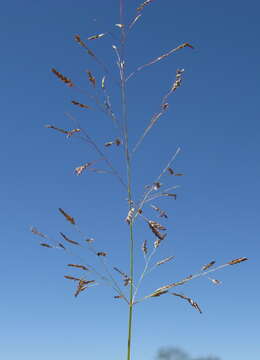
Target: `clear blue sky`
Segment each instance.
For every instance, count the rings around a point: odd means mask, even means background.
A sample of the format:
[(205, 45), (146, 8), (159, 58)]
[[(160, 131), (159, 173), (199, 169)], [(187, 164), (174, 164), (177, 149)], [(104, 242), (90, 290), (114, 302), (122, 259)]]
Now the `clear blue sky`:
[[(186, 41), (194, 45), (194, 50), (187, 48), (143, 71), (128, 82), (130, 142), (132, 147), (158, 107), (161, 99), (174, 79), (176, 68), (185, 68), (183, 86), (171, 97), (169, 110), (148, 135), (133, 160), (135, 168), (133, 182), (135, 193), (140, 196), (145, 185), (154, 179), (178, 146), (182, 149), (173, 167), (186, 175), (181, 178), (166, 177), (164, 184), (180, 184), (177, 201), (165, 199), (153, 203), (168, 212), (168, 235), (155, 260), (174, 254), (174, 261), (161, 267), (147, 278), (141, 293), (145, 295), (158, 287), (180, 279), (200, 269), (202, 265), (214, 259), (220, 264), (237, 257), (246, 256), (251, 260), (212, 275), (224, 282), (218, 287), (203, 277), (177, 290), (198, 301), (203, 311), (202, 316), (181, 299), (166, 295), (137, 305), (134, 317), (134, 345), (133, 360), (151, 360), (160, 346), (179, 346), (195, 356), (214, 354), (225, 360), (259, 359), (259, 251), (259, 129), (259, 20), (260, 4), (256, 1), (191, 1), (155, 0), (143, 13), (143, 17), (134, 27), (126, 50), (129, 71)], [(74, 127), (64, 113), (69, 112), (78, 119), (100, 145), (114, 138), (116, 133), (108, 118), (97, 111), (79, 109), (70, 104), (72, 99), (92, 105), (85, 95), (67, 87), (54, 77), (50, 70), (53, 66), (90, 92), (85, 70), (92, 70), (99, 82), (103, 74), (72, 38), (79, 33), (84, 40), (89, 36), (112, 29), (117, 32), (114, 23), (119, 23), (118, 1), (16, 1), (12, 0), (1, 4), (1, 113), (2, 125), (1, 148), (1, 214), (0, 270), (1, 288), (0, 309), (1, 319), (0, 358), (7, 360), (68, 360), (72, 358), (118, 360), (125, 359), (127, 309), (123, 302), (114, 300), (110, 287), (94, 287), (74, 298), (74, 284), (62, 278), (66, 274), (80, 274), (75, 270), (68, 270), (66, 264), (77, 261), (57, 250), (40, 248), (38, 239), (29, 232), (30, 224), (58, 239), (60, 230), (75, 240), (80, 239), (56, 209), (62, 207), (74, 216), (87, 236), (94, 237), (98, 248), (108, 252), (111, 262), (126, 272), (128, 260), (128, 229), (123, 220), (127, 210), (124, 191), (112, 176), (87, 173), (77, 178), (73, 173), (74, 168), (97, 157), (89, 147), (73, 138), (66, 140), (63, 135), (44, 128), (45, 123), (67, 128)], [(111, 39), (107, 37), (92, 42), (91, 46), (117, 75)], [(145, 237), (151, 244), (152, 238), (146, 224), (139, 220), (136, 230), (137, 261), (136, 275), (140, 273), (143, 264), (140, 246)], [(120, 150), (111, 147), (105, 150), (125, 177)], [(111, 98), (116, 112), (119, 104), (117, 89), (110, 86)], [(127, 0), (127, 13), (133, 14), (140, 1)], [(147, 216), (156, 218), (155, 213), (147, 208)], [(91, 255), (86, 253), (87, 261), (91, 262)]]

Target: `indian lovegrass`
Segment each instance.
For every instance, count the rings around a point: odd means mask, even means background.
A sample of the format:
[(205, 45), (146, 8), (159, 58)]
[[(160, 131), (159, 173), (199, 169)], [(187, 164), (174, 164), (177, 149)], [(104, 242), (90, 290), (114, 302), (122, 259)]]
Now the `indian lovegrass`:
[[(155, 269), (173, 260), (174, 256), (167, 255), (157, 262), (153, 262), (159, 247), (165, 242), (167, 227), (162, 223), (167, 221), (168, 215), (157, 202), (165, 198), (176, 200), (178, 187), (173, 181), (184, 175), (173, 164), (180, 151), (180, 147), (175, 150), (156, 178), (151, 181), (149, 185), (144, 185), (144, 194), (139, 200), (133, 190), (133, 173), (135, 156), (146, 137), (163, 116), (167, 114), (170, 106), (171, 98), (182, 84), (185, 69), (176, 69), (176, 73), (170, 87), (160, 101), (159, 108), (151, 117), (143, 132), (133, 147), (129, 138), (131, 123), (128, 114), (128, 100), (127, 87), (129, 82), (143, 70), (152, 66), (177, 52), (188, 50), (193, 51), (194, 47), (190, 43), (186, 42), (180, 44), (140, 66), (129, 74), (127, 65), (131, 54), (126, 56), (125, 48), (132, 31), (144, 17), (144, 13), (155, 0), (148, 0), (139, 5), (132, 17), (127, 19), (126, 0), (119, 0), (119, 20), (117, 24), (111, 24), (111, 30), (105, 32), (87, 36), (75, 35), (74, 39), (87, 55), (89, 60), (94, 62), (99, 68), (99, 73), (95, 73), (90, 69), (86, 70), (85, 76), (89, 83), (89, 90), (85, 91), (72, 80), (55, 68), (51, 69), (55, 77), (77, 93), (86, 95), (87, 101), (83, 103), (76, 98), (71, 100), (72, 105), (88, 112), (93, 110), (100, 111), (112, 120), (111, 125), (117, 130), (115, 139), (109, 139), (101, 146), (80, 123), (76, 118), (67, 114), (75, 125), (73, 129), (64, 129), (51, 124), (46, 127), (62, 135), (67, 139), (73, 137), (82, 140), (97, 153), (97, 157), (77, 166), (74, 170), (75, 176), (83, 176), (88, 173), (107, 174), (114, 178), (125, 191), (127, 208), (126, 213), (122, 218), (128, 228), (129, 236), (129, 269), (126, 274), (118, 265), (110, 265), (108, 253), (99, 248), (98, 241), (84, 235), (72, 214), (73, 210), (69, 211), (59, 208), (59, 212), (71, 225), (80, 236), (82, 241), (76, 241), (60, 231), (58, 239), (54, 239), (32, 227), (31, 231), (41, 239), (40, 245), (46, 248), (52, 248), (59, 249), (77, 258), (79, 262), (67, 264), (69, 269), (77, 269), (81, 272), (80, 276), (65, 274), (64, 278), (75, 284), (74, 297), (84, 294), (92, 287), (104, 284), (111, 286), (114, 292), (114, 298), (125, 302), (128, 312), (128, 328), (126, 354), (126, 359), (131, 360), (133, 311), (136, 305), (151, 298), (156, 298), (166, 294), (175, 296), (185, 301), (200, 313), (203, 313), (198, 303), (188, 296), (171, 290), (187, 283), (196, 278), (205, 276), (215, 285), (221, 284), (219, 280), (208, 276), (219, 269), (243, 262), (248, 258), (242, 257), (229, 261), (219, 266), (215, 266), (216, 260), (211, 260), (207, 263), (196, 273), (162, 286), (142, 297), (139, 296), (139, 290), (145, 276)], [(116, 59), (115, 63), (118, 73), (117, 79), (106, 63), (93, 49), (96, 42), (102, 42), (105, 37), (111, 40), (111, 50)], [(144, 240), (140, 243), (134, 232), (136, 221), (142, 222), (150, 231), (152, 241)], [(120, 154), (121, 161), (125, 163), (125, 173), (121, 173), (119, 164), (114, 164), (109, 155), (109, 147), (114, 147)], [(112, 84), (120, 93), (120, 108), (115, 109), (111, 102), (110, 89)], [(143, 269), (138, 269), (140, 277), (134, 278), (137, 253), (142, 250), (144, 261)], [(92, 262), (90, 256), (86, 262), (83, 251), (86, 247), (91, 255), (99, 260), (99, 266)], [(122, 284), (116, 279), (115, 274), (120, 276)], [(83, 250), (77, 254), (76, 248)], [(169, 186), (163, 185), (171, 180)]]

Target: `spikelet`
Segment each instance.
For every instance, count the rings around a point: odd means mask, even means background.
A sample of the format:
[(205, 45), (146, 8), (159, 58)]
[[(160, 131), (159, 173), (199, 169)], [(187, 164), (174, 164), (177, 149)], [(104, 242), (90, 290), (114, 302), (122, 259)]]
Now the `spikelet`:
[(165, 229), (167, 228), (162, 225), (154, 221), (150, 221), (152, 220), (148, 221), (148, 222), (150, 226), (151, 227), (155, 228), (159, 230), (164, 230), (162, 231), (167, 230)]
[(94, 238), (87, 238), (85, 241), (88, 243), (93, 243), (94, 242)]
[(64, 278), (75, 281), (79, 281), (82, 279), (74, 277), (73, 276), (65, 275)]
[(126, 274), (117, 268), (115, 267), (114, 266), (114, 270), (118, 272), (123, 278), (124, 282), (124, 286), (126, 286), (130, 284), (131, 282), (131, 278)]
[(86, 285), (85, 287), (83, 283), (82, 285), (80, 281), (79, 283), (76, 291), (74, 294), (75, 298), (76, 297), (78, 296), (80, 292), (85, 291), (83, 290), (87, 289)]
[(182, 74), (184, 71), (184, 69), (177, 69), (176, 74), (176, 78), (174, 83), (171, 89), (171, 92), (173, 92), (177, 90), (177, 88), (181, 86), (182, 78)]
[(132, 221), (135, 209), (133, 208), (131, 208), (128, 213), (126, 218), (125, 219), (126, 222), (130, 225)]
[(96, 255), (98, 256), (102, 256), (103, 257), (107, 256), (107, 253), (105, 252), (97, 252)]
[(143, 245), (142, 243), (142, 248), (141, 248), (144, 254), (146, 255), (148, 251), (147, 244), (147, 240), (144, 240)]
[(101, 88), (104, 89), (105, 89), (105, 82), (106, 76), (103, 76), (101, 83)]
[(69, 264), (66, 266), (78, 268), (83, 270), (88, 271), (89, 270), (86, 266), (82, 265), (74, 264)]
[(68, 131), (57, 127), (53, 125), (45, 125), (46, 128), (50, 128), (62, 133), (67, 135), (68, 133)]
[(90, 71), (87, 71), (88, 77), (89, 80), (91, 84), (95, 87), (96, 85), (96, 79), (95, 78)]
[(192, 49), (194, 49), (194, 45), (193, 47), (190, 43), (187, 42), (185, 43), (181, 45), (180, 44), (180, 48), (188, 47)]
[(147, 0), (141, 4), (136, 10), (138, 11), (136, 12), (141, 12), (144, 8), (145, 7), (150, 4), (150, 3), (154, 1), (155, 0)]
[(118, 27), (120, 28), (123, 28), (124, 26), (124, 24), (123, 24), (118, 23), (114, 25)]
[(85, 164), (75, 168), (74, 173), (76, 173), (77, 176), (80, 176), (83, 172), (85, 170), (90, 166), (93, 164), (90, 162), (88, 162)]
[(74, 100), (72, 100), (71, 103), (82, 108), (89, 109), (90, 107), (90, 106), (80, 103)]
[(72, 224), (74, 225), (76, 224), (74, 218), (72, 217), (68, 214), (61, 208), (59, 208), (60, 213), (65, 217), (67, 221), (68, 221)]
[(74, 40), (78, 43), (84, 48), (88, 51), (87, 52), (91, 57), (96, 58), (96, 57), (92, 50), (81, 40), (80, 35), (79, 36), (78, 34), (74, 36)]
[(204, 271), (208, 269), (213, 266), (216, 262), (217, 261), (212, 260), (214, 261), (212, 261), (207, 264), (203, 266), (201, 270)]
[(74, 85), (71, 80), (63, 75), (54, 68), (52, 68), (51, 71), (62, 81), (70, 87), (74, 86)]
[(106, 33), (100, 33), (102, 34), (98, 34), (88, 37), (87, 41), (88, 40), (94, 40), (99, 39), (106, 35)]
[(121, 295), (117, 295), (113, 297), (116, 299), (120, 299), (124, 297)]
[(64, 240), (72, 244), (77, 245), (81, 245), (79, 243), (73, 240), (69, 239), (66, 235), (61, 232), (60, 233), (60, 234), (63, 238)]
[(208, 277), (208, 278), (213, 284), (218, 285), (222, 283), (220, 280), (215, 279)]
[(162, 210), (158, 207), (154, 205), (150, 205), (155, 211), (159, 212), (159, 217), (161, 217), (168, 218), (168, 216), (165, 211)]
[(193, 49), (195, 48), (190, 44), (188, 43), (184, 43), (174, 48), (168, 52), (154, 59), (148, 63), (143, 65), (139, 67), (138, 67), (137, 71), (139, 71), (146, 67), (154, 64), (169, 56), (173, 53), (177, 51), (186, 47), (189, 47)]
[(155, 182), (153, 185), (153, 190), (158, 190), (163, 184), (159, 182)]
[(203, 313), (202, 312), (198, 304), (190, 298), (184, 295), (176, 293), (172, 293), (172, 295), (177, 296), (188, 301), (192, 307), (193, 306), (198, 312), (199, 310), (199, 313)]
[(149, 295), (148, 297), (158, 297), (164, 294), (168, 293), (168, 290), (163, 290), (165, 291), (161, 291), (155, 292)]
[(77, 129), (73, 129), (69, 131), (68, 130), (67, 137), (68, 138), (72, 136), (72, 135), (81, 131), (82, 130), (75, 128)]
[(131, 278), (125, 278), (124, 281), (124, 286), (128, 286), (131, 282)]
[(139, 21), (139, 18), (143, 15), (139, 14), (131, 21), (131, 22), (129, 26), (129, 30), (132, 28), (137, 21), (138, 19)]
[(81, 131), (82, 130), (78, 129), (67, 130), (59, 128), (53, 125), (45, 125), (46, 128), (50, 128), (62, 133), (67, 135), (67, 138), (71, 137), (74, 133), (77, 133)]
[(118, 146), (123, 142), (118, 138), (117, 137), (114, 141), (110, 141), (105, 143), (104, 145), (105, 147), (109, 147), (114, 144), (117, 146)]
[(49, 248), (53, 248), (54, 247), (46, 243), (40, 243), (41, 246)]
[(35, 227), (31, 227), (30, 229), (32, 233), (43, 238), (48, 239), (48, 237), (44, 234), (38, 231)]
[(169, 167), (168, 169), (167, 167), (168, 172), (172, 175), (174, 174), (174, 170), (173, 169)]
[(87, 285), (86, 287), (87, 284), (95, 282), (95, 280), (91, 280), (89, 281), (81, 280), (80, 278), (80, 280), (77, 287), (76, 291), (74, 295), (76, 297), (78, 296), (80, 292), (85, 291), (83, 290), (87, 289)]
[(159, 266), (166, 263), (167, 262), (171, 261), (174, 257), (175, 256), (172, 256), (168, 257), (162, 260), (157, 262), (156, 265), (157, 266)]
[(80, 34), (79, 36), (78, 34), (74, 36), (74, 40), (79, 43), (81, 44), (82, 39), (81, 41)]
[(245, 257), (240, 257), (242, 258), (235, 259), (227, 263), (230, 265), (232, 265), (240, 263), (244, 261), (246, 261), (249, 259)]
[(157, 292), (158, 292), (170, 289), (170, 288), (185, 284), (185, 283), (193, 278), (193, 276), (191, 275), (182, 280), (171, 284), (167, 285), (161, 287), (154, 291)]
[(59, 247), (60, 247), (65, 250), (66, 250), (66, 248), (62, 243), (58, 243)]
[(154, 210), (159, 212), (160, 210), (157, 206), (153, 205), (150, 205)]
[(155, 249), (159, 247), (161, 242), (161, 240), (160, 239), (156, 239), (154, 242), (154, 247)]
[(177, 197), (177, 194), (173, 193), (162, 193), (162, 196), (171, 197), (173, 197), (176, 201)]
[(163, 111), (166, 111), (168, 109), (169, 105), (168, 103), (163, 103), (161, 106)]
[(163, 288), (160, 288), (156, 290), (152, 293), (145, 297), (147, 298), (151, 297), (155, 297), (159, 296), (168, 292), (168, 289), (165, 287), (161, 287)]
[[(159, 293), (169, 289), (172, 287), (172, 284), (168, 285), (166, 285), (159, 288), (154, 291), (153, 294), (155, 293)], [(149, 294), (148, 298), (150, 296)]]
[(88, 284), (96, 282), (95, 280), (82, 280), (82, 283), (83, 281), (85, 285), (89, 285)]

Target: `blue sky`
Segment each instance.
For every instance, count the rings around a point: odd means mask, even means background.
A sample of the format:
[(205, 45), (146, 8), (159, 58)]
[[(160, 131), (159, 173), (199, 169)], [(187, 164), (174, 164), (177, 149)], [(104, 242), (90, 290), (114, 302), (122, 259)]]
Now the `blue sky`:
[[(169, 110), (147, 136), (133, 158), (133, 187), (138, 199), (143, 192), (144, 185), (152, 183), (179, 145), (181, 151), (172, 167), (186, 175), (180, 178), (167, 176), (161, 181), (166, 185), (179, 185), (177, 200), (163, 199), (153, 203), (167, 211), (169, 219), (163, 223), (168, 227), (168, 234), (154, 261), (174, 254), (174, 261), (159, 268), (147, 278), (141, 291), (144, 295), (163, 285), (179, 280), (200, 269), (202, 265), (214, 259), (220, 264), (242, 256), (248, 257), (250, 261), (223, 270), (212, 276), (224, 282), (217, 287), (205, 278), (195, 280), (178, 290), (198, 302), (203, 310), (202, 316), (181, 299), (166, 295), (137, 305), (134, 314), (134, 342), (133, 359), (153, 359), (159, 347), (168, 345), (181, 347), (194, 356), (214, 354), (225, 360), (257, 359), (260, 353), (257, 345), (259, 328), (259, 175), (259, 112), (257, 106), (259, 99), (259, 2), (253, 1), (220, 2), (156, 0), (143, 11), (143, 16), (133, 29), (126, 50), (128, 72), (184, 42), (190, 42), (196, 49), (186, 48), (141, 72), (128, 83), (128, 103), (130, 146), (134, 145), (174, 80), (176, 69), (185, 68), (182, 85), (171, 98)], [(114, 293), (110, 288), (99, 286), (90, 289), (77, 298), (73, 298), (74, 284), (62, 278), (65, 274), (80, 275), (76, 269), (69, 270), (66, 265), (76, 260), (58, 250), (39, 247), (39, 239), (28, 232), (31, 225), (58, 239), (60, 230), (77, 241), (79, 236), (57, 211), (60, 206), (73, 215), (86, 236), (95, 238), (97, 247), (108, 252), (111, 263), (128, 272), (128, 229), (124, 221), (127, 210), (126, 195), (117, 180), (108, 174), (86, 173), (77, 178), (72, 172), (75, 167), (98, 157), (85, 143), (44, 128), (45, 123), (72, 129), (72, 122), (64, 115), (69, 112), (80, 121), (103, 150), (103, 143), (114, 139), (117, 134), (110, 120), (98, 111), (78, 109), (69, 103), (73, 99), (93, 106), (85, 95), (61, 83), (49, 70), (53, 67), (71, 78), (87, 91), (91, 91), (85, 70), (91, 70), (100, 84), (103, 72), (72, 38), (77, 33), (83, 38), (112, 29), (116, 37), (120, 30), (113, 25), (119, 22), (118, 1), (37, 2), (28, 0), (5, 2), (1, 8), (1, 116), (2, 120), (1, 157), (1, 191), (2, 233), (0, 247), (1, 301), (1, 325), (0, 354), (5, 360), (62, 359), (67, 360), (73, 357), (114, 360), (124, 359), (126, 347), (127, 308), (124, 303), (113, 299)], [(117, 40), (105, 37), (90, 43), (91, 47), (107, 64), (114, 76), (118, 76), (112, 44)], [(153, 238), (142, 220), (136, 225), (136, 277), (144, 267), (140, 248), (146, 237), (151, 247)], [(125, 169), (120, 148), (104, 148), (124, 178)], [(118, 89), (107, 82), (113, 106), (117, 113), (120, 104)], [(125, 5), (130, 19), (140, 1), (128, 0)], [(156, 214), (147, 206), (146, 215), (156, 220)], [(87, 262), (92, 262), (91, 254), (86, 253)]]

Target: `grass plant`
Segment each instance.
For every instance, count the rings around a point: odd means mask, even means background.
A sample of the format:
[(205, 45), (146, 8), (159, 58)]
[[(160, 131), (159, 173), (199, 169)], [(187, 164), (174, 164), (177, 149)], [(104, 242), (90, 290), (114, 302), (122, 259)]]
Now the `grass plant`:
[[(100, 71), (97, 75), (90, 69), (86, 73), (90, 90), (87, 92), (70, 79), (55, 68), (51, 69), (54, 76), (74, 91), (87, 97), (87, 103), (72, 99), (71, 104), (86, 111), (93, 109), (100, 111), (112, 120), (111, 125), (115, 127), (117, 133), (117, 137), (104, 143), (103, 148), (99, 145), (77, 119), (68, 114), (75, 125), (72, 129), (64, 129), (51, 124), (45, 127), (63, 135), (67, 139), (74, 137), (82, 140), (96, 152), (97, 158), (80, 165), (74, 169), (75, 176), (84, 176), (84, 173), (109, 174), (117, 181), (126, 193), (128, 206), (124, 218), (129, 230), (129, 272), (125, 273), (119, 267), (109, 264), (109, 255), (104, 251), (97, 250), (98, 245), (93, 238), (86, 237), (81, 230), (76, 219), (66, 210), (59, 208), (60, 213), (83, 238), (80, 242), (70, 238), (63, 232), (59, 232), (60, 240), (54, 239), (32, 227), (31, 231), (41, 239), (40, 246), (47, 248), (56, 248), (78, 258), (79, 262), (68, 263), (68, 268), (82, 271), (81, 276), (67, 275), (63, 276), (76, 284), (74, 294), (76, 298), (90, 288), (98, 285), (107, 284), (112, 287), (115, 293), (114, 298), (124, 301), (128, 309), (128, 326), (126, 360), (131, 360), (133, 311), (135, 306), (141, 302), (164, 295), (171, 295), (185, 301), (200, 313), (203, 313), (198, 303), (188, 296), (174, 290), (180, 286), (196, 278), (205, 276), (216, 285), (220, 284), (219, 280), (210, 277), (209, 275), (217, 270), (243, 262), (248, 259), (243, 257), (229, 261), (219, 266), (215, 266), (215, 260), (211, 260), (196, 273), (174, 282), (161, 286), (143, 297), (139, 297), (139, 290), (145, 276), (155, 269), (173, 260), (173, 256), (168, 255), (163, 259), (152, 264), (155, 255), (166, 237), (166, 226), (160, 223), (168, 220), (168, 213), (151, 202), (167, 198), (177, 200), (177, 188), (173, 180), (171, 185), (165, 188), (162, 182), (167, 177), (175, 180), (184, 175), (175, 169), (174, 162), (180, 151), (180, 147), (176, 149), (166, 164), (158, 174), (145, 189), (143, 196), (138, 200), (133, 192), (132, 179), (134, 160), (138, 150), (154, 126), (168, 111), (171, 98), (182, 84), (184, 69), (176, 69), (176, 76), (171, 85), (162, 98), (157, 112), (152, 115), (150, 120), (134, 146), (130, 147), (129, 134), (129, 129), (131, 122), (128, 118), (128, 107), (127, 84), (142, 71), (179, 51), (194, 50), (194, 46), (187, 42), (180, 44), (140, 66), (129, 74), (127, 65), (129, 60), (125, 54), (125, 46), (133, 28), (144, 18), (144, 14), (155, 0), (148, 0), (140, 4), (131, 18), (127, 21), (125, 0), (119, 0), (120, 21), (116, 24), (111, 24), (112, 29), (104, 33), (95, 34), (85, 38), (80, 35), (75, 35), (74, 40), (98, 66)], [(97, 42), (101, 42), (104, 37), (110, 37), (119, 76), (115, 78), (105, 61), (99, 57), (92, 47)], [(149, 229), (154, 240), (148, 245), (147, 240), (143, 241), (142, 246), (136, 244), (134, 233), (134, 228), (136, 221), (142, 221)], [(109, 147), (114, 147), (120, 154), (121, 161), (125, 164), (125, 174), (121, 174), (117, 165), (109, 158)], [(112, 83), (120, 93), (121, 102), (120, 109), (115, 110), (111, 103), (109, 90)], [(135, 257), (141, 246), (144, 258), (144, 267), (139, 272), (139, 278), (134, 278)], [(82, 254), (77, 254), (76, 247), (80, 250), (87, 248), (90, 253), (99, 260), (100, 267), (87, 262)], [(116, 279), (115, 274), (121, 276), (122, 284)], [(150, 211), (154, 211), (155, 220), (150, 217)]]

